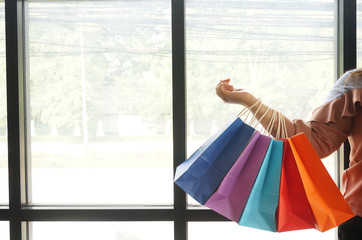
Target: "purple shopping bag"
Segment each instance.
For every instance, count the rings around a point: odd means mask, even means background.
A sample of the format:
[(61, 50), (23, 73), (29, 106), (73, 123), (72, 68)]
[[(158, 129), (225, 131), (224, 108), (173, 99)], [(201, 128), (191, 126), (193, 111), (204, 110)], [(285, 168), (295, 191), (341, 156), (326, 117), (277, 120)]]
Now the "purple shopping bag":
[(238, 222), (248, 199), (250, 193), (271, 141), (271, 138), (260, 134), (259, 132), (255, 132), (255, 134), (251, 140), (225, 177), (214, 194), (213, 194), (204, 205), (233, 221)]

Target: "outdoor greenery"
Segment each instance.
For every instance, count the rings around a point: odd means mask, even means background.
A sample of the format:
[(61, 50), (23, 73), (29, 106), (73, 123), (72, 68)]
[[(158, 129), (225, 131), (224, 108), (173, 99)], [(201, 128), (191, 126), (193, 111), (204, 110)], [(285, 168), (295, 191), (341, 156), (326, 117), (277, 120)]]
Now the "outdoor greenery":
[[(111, 141), (152, 140), (156, 135), (169, 139), (172, 125), (171, 2), (167, 0), (136, 1), (30, 1), (28, 7), (28, 62), (27, 83), (30, 102), (30, 117), (33, 141), (42, 142), (62, 141), (76, 143)], [(240, 111), (241, 107), (223, 103), (215, 94), (215, 87), (220, 79), (231, 78), (234, 85), (251, 91), (269, 105), (283, 112), (287, 117), (308, 120), (314, 108), (322, 103), (334, 81), (334, 4), (332, 0), (311, 1), (307, 4), (303, 1), (224, 1), (207, 0), (199, 1), (187, 0), (186, 5), (186, 38), (188, 143), (191, 150)], [(0, 109), (0, 135), (6, 135), (6, 108)], [(6, 107), (6, 94), (5, 81), (0, 84), (0, 103)], [(0, 76), (5, 80), (5, 67), (0, 69)], [(1, 55), (0, 64), (5, 66), (5, 53)], [(4, 37), (4, 18), (1, 18), (2, 33)], [(1, 44), (6, 45), (3, 36)], [(92, 156), (83, 156), (87, 159)]]
[[(172, 156), (170, 139), (172, 132), (172, 81), (171, 4), (170, 0), (134, 1), (30, 1), (28, 5), (28, 46), (27, 93), (30, 99), (29, 120), (32, 138), (32, 164), (37, 167), (98, 166), (135, 166), (139, 164), (157, 166), (170, 166)], [(215, 94), (215, 87), (220, 79), (231, 78), (234, 86), (250, 90), (272, 107), (281, 111), (290, 118), (302, 118), (307, 120), (315, 107), (322, 103), (334, 80), (334, 18), (333, 1), (313, 1), (306, 4), (302, 1), (242, 1), (188, 0), (186, 4), (186, 36), (188, 147), (189, 154), (212, 134), (240, 111), (242, 107), (223, 103)], [(127, 143), (130, 147), (110, 153), (98, 147), (107, 143)], [(0, 134), (6, 135), (6, 108), (0, 108)], [(0, 102), (5, 106), (5, 86), (4, 82), (0, 86)], [(143, 147), (143, 154), (133, 153), (140, 143)], [(145, 150), (145, 145), (154, 145), (153, 150)], [(0, 73), (5, 80), (5, 68), (1, 68)], [(1, 61), (5, 66), (5, 53)], [(78, 146), (75, 153), (72, 146)]]
[[(106, 134), (122, 134), (117, 131), (117, 119), (119, 115), (139, 116), (157, 133), (164, 133), (171, 116), (171, 33), (170, 4), (166, 1), (126, 1), (104, 2), (92, 1), (70, 2), (31, 2), (29, 14), (29, 41), (31, 117), (38, 129), (37, 134), (49, 135), (52, 129), (57, 128), (60, 134), (81, 135), (83, 126), (87, 123), (87, 132), (91, 136), (97, 134), (98, 122), (102, 121)], [(186, 8), (187, 86), (187, 101), (189, 123), (193, 123), (195, 131), (204, 134), (209, 134), (213, 123), (219, 126), (224, 123), (226, 118), (236, 113), (218, 99), (215, 95), (214, 89), (218, 80), (231, 77), (236, 85), (252, 90), (271, 105), (284, 111), (292, 118), (306, 118), (312, 109), (322, 102), (328, 88), (333, 85), (334, 72), (333, 1), (314, 2), (305, 6), (301, 0), (288, 4), (271, 1), (187, 1)], [(49, 131), (43, 131), (47, 125)]]

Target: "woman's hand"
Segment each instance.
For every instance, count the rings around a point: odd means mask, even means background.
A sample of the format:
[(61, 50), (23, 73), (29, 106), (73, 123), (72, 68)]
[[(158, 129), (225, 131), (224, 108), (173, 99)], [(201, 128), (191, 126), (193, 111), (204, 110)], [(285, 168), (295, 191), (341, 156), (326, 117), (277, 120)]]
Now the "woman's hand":
[[(269, 129), (269, 125), (272, 120), (274, 124), (271, 127), (270, 133), (274, 136), (278, 135), (277, 121), (274, 122), (274, 116), (278, 112), (271, 108), (265, 105), (262, 101), (257, 99), (254, 95), (243, 89), (235, 89), (230, 83), (230, 78), (225, 80), (221, 80), (216, 87), (216, 94), (225, 102), (229, 103), (240, 104), (249, 109), (252, 113), (265, 129)], [(254, 105), (259, 102), (260, 104)], [(277, 117), (281, 117), (278, 114)]]
[(249, 107), (253, 105), (257, 100), (257, 98), (247, 91), (243, 89), (235, 89), (232, 84), (231, 86), (230, 83), (230, 79), (225, 79), (227, 80), (221, 80), (217, 86), (216, 87), (216, 94), (225, 102), (229, 103), (240, 104), (246, 107)]

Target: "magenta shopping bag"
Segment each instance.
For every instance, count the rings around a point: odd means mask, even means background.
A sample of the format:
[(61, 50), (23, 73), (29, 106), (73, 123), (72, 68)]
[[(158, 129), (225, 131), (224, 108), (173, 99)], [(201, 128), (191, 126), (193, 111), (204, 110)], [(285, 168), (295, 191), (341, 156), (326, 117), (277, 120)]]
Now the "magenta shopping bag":
[(250, 193), (271, 141), (271, 138), (260, 134), (259, 132), (255, 132), (253, 137), (225, 177), (216, 191), (204, 205), (233, 221), (238, 222), (247, 201)]

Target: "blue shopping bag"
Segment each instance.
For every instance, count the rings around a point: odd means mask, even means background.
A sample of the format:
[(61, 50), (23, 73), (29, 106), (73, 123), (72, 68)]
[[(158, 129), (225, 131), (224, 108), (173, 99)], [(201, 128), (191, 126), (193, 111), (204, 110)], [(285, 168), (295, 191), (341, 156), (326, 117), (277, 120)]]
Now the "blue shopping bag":
[(275, 216), (278, 205), (279, 196), (280, 180), (283, 152), (283, 141), (272, 139), (257, 177), (243, 212), (239, 221), (240, 225), (256, 228), (276, 232), (276, 218)]
[(201, 204), (204, 204), (216, 190), (220, 183), (241, 153), (255, 132), (255, 129), (246, 124), (238, 117), (223, 128), (217, 133), (209, 139), (186, 160), (177, 167), (175, 175), (175, 183), (188, 194)]

